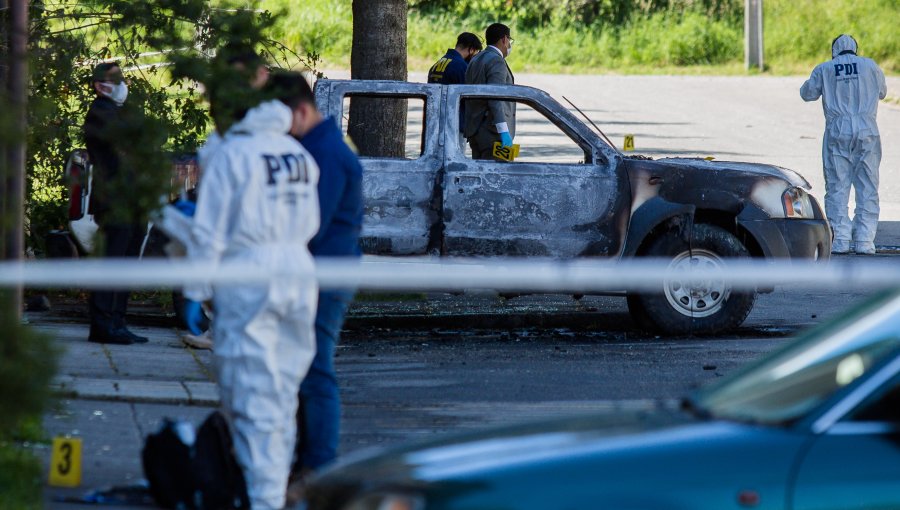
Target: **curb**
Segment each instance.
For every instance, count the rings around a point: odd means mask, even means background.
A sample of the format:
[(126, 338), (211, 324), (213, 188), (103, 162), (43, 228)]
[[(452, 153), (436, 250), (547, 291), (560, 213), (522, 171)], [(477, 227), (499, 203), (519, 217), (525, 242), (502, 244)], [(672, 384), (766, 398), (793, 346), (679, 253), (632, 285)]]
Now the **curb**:
[[(562, 311), (556, 312), (551, 310), (543, 312), (480, 312), (470, 313), (434, 314), (424, 313), (367, 315), (356, 315), (350, 314), (346, 317), (343, 329), (349, 330), (379, 328), (396, 329), (501, 329), (536, 328), (564, 328), (576, 330), (588, 330), (603, 329), (607, 331), (620, 331), (633, 328), (633, 322), (627, 312), (603, 311)], [(166, 328), (180, 328), (177, 317), (158, 313), (129, 313), (127, 317), (129, 325)], [(74, 313), (69, 310), (54, 310), (46, 313), (78, 323), (89, 323), (83, 313)]]
[(217, 406), (219, 402), (218, 389), (214, 383), (199, 381), (152, 381), (148, 380), (83, 378), (70, 376), (58, 376), (51, 384), (51, 388), (62, 397), (84, 400), (92, 400), (201, 406)]

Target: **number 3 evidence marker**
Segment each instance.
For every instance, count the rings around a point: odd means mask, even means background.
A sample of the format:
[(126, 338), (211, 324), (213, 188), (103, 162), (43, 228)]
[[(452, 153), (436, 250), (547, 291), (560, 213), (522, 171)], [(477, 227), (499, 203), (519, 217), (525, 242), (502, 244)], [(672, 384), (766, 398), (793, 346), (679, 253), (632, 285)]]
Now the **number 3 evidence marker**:
[(52, 451), (50, 463), (49, 485), (59, 487), (77, 487), (81, 484), (82, 468), (82, 441), (80, 438), (60, 437), (54, 437), (52, 445)]

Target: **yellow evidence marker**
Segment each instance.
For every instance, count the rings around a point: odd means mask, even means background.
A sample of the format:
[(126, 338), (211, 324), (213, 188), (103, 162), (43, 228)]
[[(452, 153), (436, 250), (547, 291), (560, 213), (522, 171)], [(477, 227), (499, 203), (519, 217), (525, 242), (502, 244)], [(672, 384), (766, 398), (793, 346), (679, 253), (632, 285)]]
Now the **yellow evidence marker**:
[(51, 458), (50, 462), (49, 485), (57, 487), (77, 487), (81, 484), (82, 470), (82, 442), (81, 438), (61, 437), (53, 438)]
[(625, 135), (623, 149), (625, 151), (633, 151), (635, 150), (634, 141), (634, 135), (630, 134), (626, 134), (628, 135)]
[(504, 147), (501, 142), (497, 141), (493, 145), (493, 149), (492, 154), (495, 158), (510, 162), (514, 161), (515, 158), (519, 156), (519, 151), (520, 147), (518, 144), (514, 144), (508, 147)]

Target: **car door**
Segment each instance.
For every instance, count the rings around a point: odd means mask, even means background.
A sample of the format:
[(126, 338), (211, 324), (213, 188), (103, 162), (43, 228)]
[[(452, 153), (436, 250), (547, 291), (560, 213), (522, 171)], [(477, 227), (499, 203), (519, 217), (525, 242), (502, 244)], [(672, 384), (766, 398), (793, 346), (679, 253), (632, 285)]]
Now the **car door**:
[[(407, 112), (404, 157), (379, 157), (363, 153), (359, 154), (363, 170), (364, 217), (360, 242), (365, 253), (388, 255), (410, 255), (438, 252), (440, 244), (439, 229), (439, 216), (440, 197), (436, 183), (443, 156), (440, 132), (440, 107), (442, 92), (441, 86), (416, 83), (377, 81), (323, 81), (316, 91), (320, 108), (337, 117), (345, 134), (349, 120), (349, 108), (354, 98), (377, 102), (403, 102)], [(378, 119), (373, 118), (371, 129), (378, 129)]]
[[(443, 178), (443, 250), (445, 254), (457, 256), (545, 256), (549, 257), (614, 256), (619, 252), (627, 219), (627, 194), (625, 181), (607, 155), (602, 153), (566, 110), (544, 93), (527, 87), (451, 86), (447, 98), (447, 116), (454, 128), (446, 130), (447, 161)], [(517, 102), (517, 130), (514, 142), (520, 145), (520, 157), (513, 162), (474, 160), (468, 147), (455, 142), (458, 133), (456, 108), (468, 97), (489, 97), (499, 92), (503, 98)]]
[(800, 465), (796, 478), (792, 508), (800, 510), (893, 509), (900, 508), (900, 379), (895, 374), (892, 380), (855, 409), (814, 439)]

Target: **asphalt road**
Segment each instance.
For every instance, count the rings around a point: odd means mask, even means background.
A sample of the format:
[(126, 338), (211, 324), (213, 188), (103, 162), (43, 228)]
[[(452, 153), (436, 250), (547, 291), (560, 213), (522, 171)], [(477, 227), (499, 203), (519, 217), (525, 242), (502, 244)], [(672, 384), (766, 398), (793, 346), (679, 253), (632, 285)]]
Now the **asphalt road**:
[[(346, 331), (337, 359), (345, 412), (343, 447), (346, 452), (370, 444), (387, 444), (440, 432), (592, 411), (653, 401), (677, 399), (776, 348), (814, 326), (842, 314), (867, 300), (874, 293), (781, 288), (759, 297), (755, 308), (741, 329), (713, 338), (661, 338), (638, 330), (631, 321), (623, 299), (607, 297), (584, 297), (581, 305), (598, 309), (599, 320), (589, 327), (479, 329), (465, 326), (424, 330), (374, 328)], [(524, 297), (511, 300), (539, 302), (542, 297)]]

